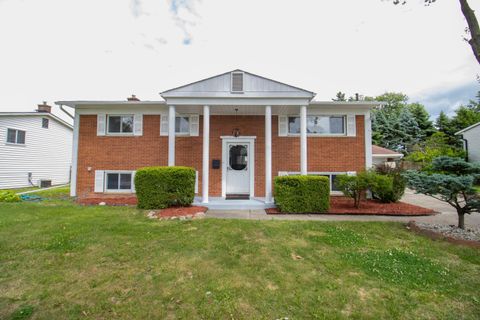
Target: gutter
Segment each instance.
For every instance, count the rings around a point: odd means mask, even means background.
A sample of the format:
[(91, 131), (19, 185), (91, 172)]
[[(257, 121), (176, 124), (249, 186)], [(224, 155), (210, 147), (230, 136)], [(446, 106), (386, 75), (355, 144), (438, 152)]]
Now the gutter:
[(62, 104), (60, 104), (59, 107), (61, 111), (62, 111), (73, 120), (76, 118), (69, 113), (69, 112), (64, 109)]

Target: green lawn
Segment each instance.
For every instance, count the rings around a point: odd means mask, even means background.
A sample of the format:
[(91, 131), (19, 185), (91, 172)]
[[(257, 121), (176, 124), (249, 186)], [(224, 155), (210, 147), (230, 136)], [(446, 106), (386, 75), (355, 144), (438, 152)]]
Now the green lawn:
[(312, 319), (316, 318), (399, 319), (480, 319), (480, 251), (443, 242), (436, 242), (410, 233), (399, 223), (339, 223), (284, 221), (254, 221), (206, 219), (191, 221), (161, 221), (146, 219), (145, 212), (129, 207), (81, 207), (64, 199), (65, 195), (59, 191), (41, 203), (0, 204), (0, 319), (201, 319)]
[(30, 191), (38, 189), (41, 189), (38, 187), (32, 187), (34, 186), (30, 187), (19, 188), (11, 189), (3, 189), (1, 190), (6, 190), (11, 191), (17, 193), (23, 192)]

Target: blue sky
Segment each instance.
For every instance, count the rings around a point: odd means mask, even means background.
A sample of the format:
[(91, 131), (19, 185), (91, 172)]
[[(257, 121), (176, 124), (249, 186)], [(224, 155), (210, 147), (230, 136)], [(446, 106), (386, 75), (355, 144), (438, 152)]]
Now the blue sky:
[[(100, 0), (0, 0), (0, 38), (2, 42), (0, 53), (0, 86), (1, 90), (0, 111), (30, 111), (41, 101), (96, 99), (121, 100), (134, 93), (143, 100), (158, 100), (161, 91), (220, 73), (239, 68), (316, 92), (318, 100), (329, 100), (340, 90), (349, 94), (379, 95), (387, 91), (404, 92), (414, 101), (421, 101), (434, 116), (442, 110), (450, 113), (456, 107), (474, 97), (480, 86), (476, 80), (480, 70), (467, 43), (462, 39), (466, 25), (457, 1), (439, 1), (427, 8), (421, 0), (410, 0), (407, 6), (394, 6), (390, 1), (374, 0), (311, 1), (305, 0)], [(480, 13), (480, 0), (469, 0), (472, 7)]]

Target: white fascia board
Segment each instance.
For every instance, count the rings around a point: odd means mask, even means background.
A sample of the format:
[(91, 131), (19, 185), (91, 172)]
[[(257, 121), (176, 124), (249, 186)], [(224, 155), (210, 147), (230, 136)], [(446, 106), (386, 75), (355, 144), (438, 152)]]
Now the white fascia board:
[(455, 135), (461, 135), (461, 134), (474, 128), (479, 125), (480, 125), (480, 122), (477, 123), (472, 125), (455, 133)]
[(304, 105), (309, 105), (311, 99), (305, 98), (256, 98), (237, 97), (233, 98), (168, 98), (166, 102), (169, 105), (207, 105), (211, 106), (220, 105), (256, 105), (261, 106), (270, 105), (289, 106), (293, 105), (297, 106)]
[(345, 107), (361, 107), (372, 108), (380, 106), (385, 105), (385, 102), (379, 101), (315, 101), (315, 100), (310, 102), (311, 107), (312, 106), (323, 106), (340, 107), (338, 106)]
[(372, 157), (379, 158), (403, 158), (404, 155), (402, 154), (373, 154)]
[(94, 108), (100, 105), (105, 106), (111, 106), (126, 105), (130, 106), (141, 105), (139, 106), (146, 105), (165, 105), (165, 101), (125, 101), (120, 101), (56, 101), (55, 104), (58, 105), (63, 105), (68, 106), (74, 108), (81, 107), (85, 108), (90, 107)]
[(48, 117), (56, 121), (70, 129), (73, 130), (73, 126), (63, 120), (57, 116), (52, 113), (46, 112), (0, 112), (0, 116), (33, 116)]
[(165, 113), (168, 111), (168, 107), (165, 105), (141, 105), (135, 106), (129, 105), (122, 104), (118, 105), (100, 105), (84, 107), (85, 106), (78, 106), (75, 109), (76, 113), (83, 115), (94, 115), (99, 113), (112, 114), (133, 114), (156, 115)]

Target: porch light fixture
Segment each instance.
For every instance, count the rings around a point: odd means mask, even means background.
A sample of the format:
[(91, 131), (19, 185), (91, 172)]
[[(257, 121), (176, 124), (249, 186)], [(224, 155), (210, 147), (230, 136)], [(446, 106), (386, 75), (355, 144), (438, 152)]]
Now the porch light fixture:
[[(232, 135), (235, 137), (239, 137), (240, 135), (240, 129), (238, 128), (234, 128), (232, 131)], [(235, 108), (235, 123), (237, 123), (237, 118), (238, 108)]]

